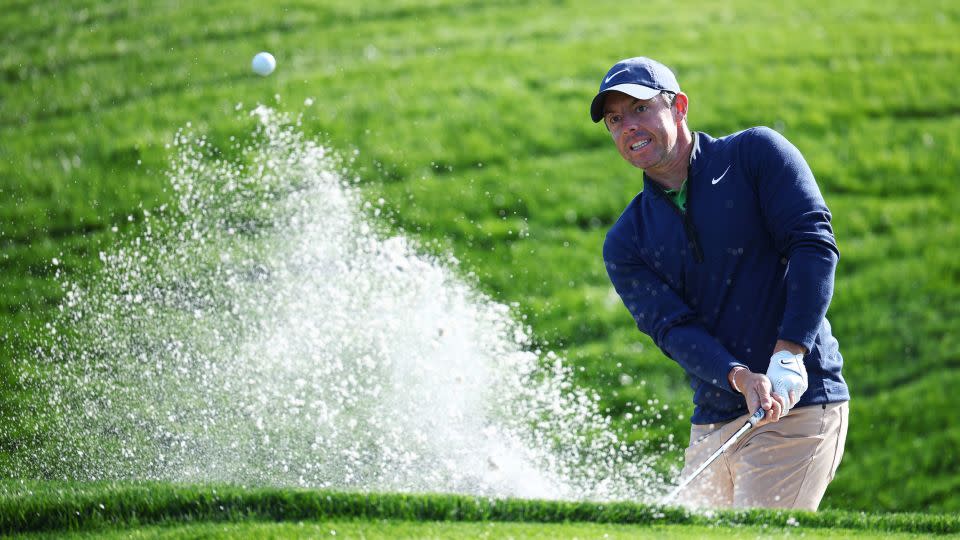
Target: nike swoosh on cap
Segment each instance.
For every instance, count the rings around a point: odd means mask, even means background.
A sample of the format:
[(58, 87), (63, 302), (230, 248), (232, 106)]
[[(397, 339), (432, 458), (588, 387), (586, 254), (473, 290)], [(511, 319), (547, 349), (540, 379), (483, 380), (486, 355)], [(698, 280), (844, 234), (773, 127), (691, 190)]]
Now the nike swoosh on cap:
[(719, 176), (712, 179), (711, 184), (716, 184), (722, 180), (729, 170), (731, 166), (732, 165), (728, 165), (728, 166), (724, 172)]
[(607, 77), (604, 82), (605, 84), (610, 82), (615, 76), (621, 73), (628, 71), (628, 69), (623, 69)]

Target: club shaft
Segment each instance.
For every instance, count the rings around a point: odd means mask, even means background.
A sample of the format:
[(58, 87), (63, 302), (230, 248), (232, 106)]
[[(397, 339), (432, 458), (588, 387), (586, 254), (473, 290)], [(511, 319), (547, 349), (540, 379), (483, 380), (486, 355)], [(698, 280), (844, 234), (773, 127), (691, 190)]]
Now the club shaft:
[(678, 485), (664, 500), (664, 502), (672, 501), (678, 494), (716, 460), (721, 454), (738, 441), (740, 437), (755, 426), (764, 416), (764, 411), (761, 407), (749, 419), (708, 458)]

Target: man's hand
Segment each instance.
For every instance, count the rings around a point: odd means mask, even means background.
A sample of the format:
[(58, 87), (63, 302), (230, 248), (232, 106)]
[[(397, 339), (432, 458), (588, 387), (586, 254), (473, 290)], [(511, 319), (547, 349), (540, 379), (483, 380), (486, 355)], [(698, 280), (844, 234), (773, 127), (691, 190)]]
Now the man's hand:
[(771, 382), (774, 393), (785, 398), (785, 408), (781, 414), (785, 416), (797, 402), (808, 387), (808, 379), (803, 360), (803, 354), (795, 354), (788, 350), (779, 350), (771, 358), (767, 372), (767, 376)]
[(773, 386), (768, 376), (761, 373), (755, 373), (744, 367), (737, 367), (730, 371), (729, 379), (733, 388), (739, 390), (746, 398), (748, 409), (751, 415), (759, 408), (764, 408), (765, 416), (757, 425), (762, 425), (779, 421), (788, 409), (786, 399), (772, 391)]

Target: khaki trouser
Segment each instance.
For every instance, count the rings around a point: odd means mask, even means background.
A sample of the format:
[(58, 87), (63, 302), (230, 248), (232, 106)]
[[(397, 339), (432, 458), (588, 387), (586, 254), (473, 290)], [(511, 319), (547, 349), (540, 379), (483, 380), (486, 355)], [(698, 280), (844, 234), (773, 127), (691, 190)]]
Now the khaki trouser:
[[(848, 403), (844, 402), (795, 408), (778, 422), (751, 429), (679, 494), (678, 501), (687, 506), (717, 508), (733, 507), (737, 508), (758, 507), (816, 510), (842, 458), (848, 425)], [(724, 424), (692, 425), (690, 443), (685, 453), (685, 465), (680, 478), (685, 478), (711, 455), (746, 422), (748, 415)]]

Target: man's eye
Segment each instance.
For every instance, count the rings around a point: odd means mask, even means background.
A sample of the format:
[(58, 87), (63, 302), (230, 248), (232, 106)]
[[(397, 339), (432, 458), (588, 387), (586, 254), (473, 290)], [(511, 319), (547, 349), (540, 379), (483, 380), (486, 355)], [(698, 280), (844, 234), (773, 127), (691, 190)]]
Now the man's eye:
[(637, 105), (634, 110), (639, 113), (645, 112), (647, 110), (647, 106), (643, 105)]
[(621, 118), (619, 115), (611, 115), (607, 117), (607, 123), (610, 124), (615, 124), (619, 122)]

